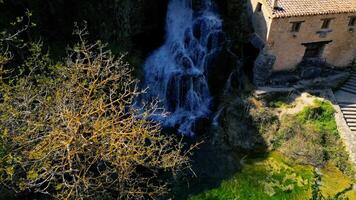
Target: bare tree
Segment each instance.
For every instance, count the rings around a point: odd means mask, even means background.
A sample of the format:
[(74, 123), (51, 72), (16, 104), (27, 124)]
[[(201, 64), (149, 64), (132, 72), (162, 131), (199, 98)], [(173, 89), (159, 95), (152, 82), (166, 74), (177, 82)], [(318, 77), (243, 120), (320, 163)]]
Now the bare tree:
[(130, 68), (121, 55), (117, 59), (99, 42), (90, 45), (85, 39), (86, 29), (74, 32), (79, 36), (79, 42), (70, 52), (64, 65), (54, 65), (51, 77), (41, 77), (30, 72), (26, 77), (18, 78), (14, 84), (1, 83), (0, 92), (4, 95), (0, 105), (0, 131), (7, 150), (5, 156), (1, 161), (0, 178), (2, 183), (18, 191), (29, 190), (48, 194), (60, 199), (153, 199), (167, 193), (168, 185), (163, 176), (168, 174), (172, 176), (189, 165), (190, 148), (184, 148), (183, 142), (174, 136), (169, 136), (162, 134), (159, 124), (151, 121), (150, 117), (158, 107), (154, 104), (148, 105), (139, 110), (132, 106), (136, 96), (142, 92), (136, 88), (137, 82), (132, 76)]
[[(3, 67), (3, 65), (13, 58), (13, 54), (11, 53), (10, 48), (14, 48), (17, 50), (23, 48), (27, 43), (23, 41), (23, 40), (20, 36), (31, 28), (36, 26), (36, 24), (31, 21), (31, 19), (32, 13), (28, 10), (26, 10), (25, 15), (26, 16), (17, 17), (16, 20), (10, 23), (13, 30), (11, 31), (5, 30), (1, 30), (0, 33), (0, 71)], [(1, 0), (0, 3), (2, 3)]]

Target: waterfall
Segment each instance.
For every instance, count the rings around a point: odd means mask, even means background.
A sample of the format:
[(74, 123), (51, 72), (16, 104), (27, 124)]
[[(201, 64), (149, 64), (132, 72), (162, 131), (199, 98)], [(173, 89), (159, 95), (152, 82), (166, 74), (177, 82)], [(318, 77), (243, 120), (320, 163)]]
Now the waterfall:
[(222, 48), (222, 44), (224, 40), (224, 35), (222, 31), (222, 22), (215, 10), (212, 0), (170, 0), (168, 7), (166, 21), (166, 36), (165, 43), (148, 57), (143, 66), (144, 70), (144, 79), (143, 86), (148, 90), (143, 96), (142, 100), (148, 102), (158, 99), (168, 114), (157, 118), (164, 127), (169, 127), (176, 128), (180, 134), (190, 136), (194, 135), (194, 126), (199, 119), (210, 118), (212, 98), (210, 94), (207, 78), (210, 64)]

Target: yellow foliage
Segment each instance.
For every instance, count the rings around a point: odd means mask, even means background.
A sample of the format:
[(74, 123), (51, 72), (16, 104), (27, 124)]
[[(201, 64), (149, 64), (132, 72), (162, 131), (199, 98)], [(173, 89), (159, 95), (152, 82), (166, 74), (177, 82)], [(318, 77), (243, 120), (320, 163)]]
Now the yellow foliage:
[(33, 169), (27, 172), (27, 179), (32, 180), (32, 181), (37, 179), (38, 177), (38, 173), (34, 170)]
[[(101, 43), (87, 44), (82, 37), (83, 32), (79, 31), (81, 41), (69, 55), (65, 66), (55, 67), (55, 76), (51, 79), (44, 77), (42, 82), (32, 83), (38, 77), (27, 77), (17, 80), (16, 84), (4, 92), (5, 99), (0, 104), (0, 130), (5, 130), (6, 141), (10, 145), (11, 153), (4, 156), (4, 161), (11, 166), (5, 169), (7, 176), (3, 175), (3, 183), (17, 190), (31, 190), (45, 193), (49, 192), (58, 199), (88, 199), (111, 195), (114, 199), (142, 199), (147, 197), (154, 198), (166, 194), (168, 187), (158, 174), (164, 172), (172, 176), (184, 167), (188, 165), (190, 149), (183, 151), (183, 146), (175, 136), (167, 136), (161, 133), (160, 125), (148, 119), (158, 108), (157, 104), (148, 105), (139, 110), (132, 106), (134, 99), (142, 92), (137, 89), (137, 80), (133, 79), (130, 68), (127, 63), (123, 61), (123, 57), (114, 58), (110, 52), (105, 50)], [(139, 168), (150, 171), (146, 174), (137, 172)]]
[(13, 166), (9, 166), (8, 168), (7, 166), (5, 170), (7, 174), (11, 177), (13, 176), (15, 171)]
[[(321, 178), (322, 183), (321, 187), (321, 191), (324, 195), (325, 196), (334, 196), (338, 193), (341, 192), (352, 185), (353, 184), (352, 180), (341, 172), (333, 163), (330, 162), (321, 170), (322, 174), (322, 180)], [(349, 199), (356, 199), (356, 196), (352, 196), (354, 197)]]

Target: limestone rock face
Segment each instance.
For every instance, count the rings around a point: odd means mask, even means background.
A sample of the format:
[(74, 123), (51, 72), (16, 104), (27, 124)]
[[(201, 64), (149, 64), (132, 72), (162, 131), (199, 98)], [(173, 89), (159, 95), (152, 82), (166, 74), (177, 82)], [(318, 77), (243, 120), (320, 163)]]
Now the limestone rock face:
[(272, 69), (276, 59), (277, 58), (273, 55), (268, 54), (264, 52), (261, 52), (257, 58), (254, 64), (253, 74), (253, 81), (256, 86), (262, 86), (266, 84), (272, 74)]
[(213, 137), (213, 143), (223, 149), (235, 151), (239, 150), (258, 151), (264, 151), (267, 147), (264, 139), (259, 132), (251, 116), (250, 109), (249, 105), (240, 98), (235, 96), (230, 96), (225, 99), (225, 105), (221, 111), (219, 120), (212, 130)]

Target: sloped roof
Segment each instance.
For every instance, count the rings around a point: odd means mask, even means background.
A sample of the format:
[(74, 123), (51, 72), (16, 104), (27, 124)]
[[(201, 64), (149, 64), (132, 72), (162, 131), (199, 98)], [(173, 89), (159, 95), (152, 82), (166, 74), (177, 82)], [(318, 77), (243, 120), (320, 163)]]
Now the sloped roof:
[[(297, 16), (316, 15), (333, 14), (355, 12), (356, 14), (356, 0), (278, 0), (278, 9), (273, 9), (272, 14), (273, 18), (277, 18)], [(266, 0), (269, 6), (272, 8), (272, 0)]]

